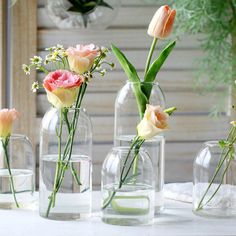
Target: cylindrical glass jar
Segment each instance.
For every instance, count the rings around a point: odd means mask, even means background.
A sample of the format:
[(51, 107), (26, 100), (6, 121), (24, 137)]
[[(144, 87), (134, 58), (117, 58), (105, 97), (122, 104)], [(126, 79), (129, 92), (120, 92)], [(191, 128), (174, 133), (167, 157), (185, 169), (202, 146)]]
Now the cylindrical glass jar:
[[(217, 217), (230, 217), (236, 215), (236, 156), (234, 152), (232, 159), (225, 158), (227, 154), (227, 149), (222, 149), (217, 141), (210, 141), (205, 143), (204, 142), (204, 146), (197, 155), (193, 167), (194, 174), (193, 201), (193, 209), (194, 213), (202, 216)], [(236, 145), (235, 148), (236, 151)]]
[(0, 199), (0, 208), (10, 209), (19, 207), (25, 209), (31, 209), (35, 207), (35, 200), (36, 200), (34, 192), (35, 192), (35, 157), (33, 151), (32, 146), (29, 140), (26, 136), (18, 134), (12, 134), (9, 139), (9, 141), (5, 147), (5, 140), (0, 139)]
[[(102, 181), (101, 185), (102, 193), (102, 219), (105, 223), (119, 225), (139, 225), (152, 223), (154, 215), (155, 185), (153, 174), (154, 175), (152, 163), (147, 151), (141, 148), (137, 155), (134, 150), (131, 151), (127, 162), (125, 161), (129, 152), (129, 147), (114, 147), (107, 156), (102, 167)], [(132, 165), (132, 161), (135, 158), (136, 165)], [(111, 194), (115, 194), (113, 198), (109, 200)], [(122, 175), (124, 180), (120, 186)]]
[[(59, 111), (55, 108), (50, 108), (43, 117), (41, 128), (40, 149), (40, 178), (39, 201), (39, 210), (42, 217), (58, 220), (71, 220), (85, 218), (89, 217), (91, 213), (91, 198), (92, 186), (91, 171), (92, 165), (91, 161), (92, 149), (92, 127), (90, 119), (85, 109), (70, 109), (67, 115), (68, 121), (71, 125), (75, 116), (75, 112), (79, 112), (78, 121), (75, 130), (72, 144), (67, 145), (70, 135), (73, 131), (72, 128), (69, 133), (68, 126), (63, 116), (63, 120), (60, 119), (61, 116)], [(58, 135), (61, 129), (61, 141), (58, 140)], [(56, 193), (55, 199), (51, 200), (54, 196), (52, 192)]]
[[(102, 6), (97, 6), (90, 10), (89, 12), (85, 13), (74, 11), (69, 11), (72, 6), (69, 0), (46, 0), (46, 8), (49, 16), (58, 28), (65, 29), (86, 29), (101, 30), (107, 28), (115, 18), (118, 12), (120, 5), (120, 0), (104, 0), (110, 7)], [(93, 2), (99, 2), (95, 1)]]
[[(125, 85), (121, 89), (118, 93), (115, 103), (115, 115), (114, 146), (130, 146), (133, 139), (136, 135), (136, 125), (140, 122), (140, 118), (139, 111), (134, 91), (134, 87), (138, 84), (131, 82), (127, 81)], [(163, 187), (164, 185), (164, 159), (165, 139), (163, 133), (151, 139), (146, 141), (143, 145), (147, 150), (150, 155), (154, 167), (155, 179), (155, 192), (156, 190), (155, 199), (155, 213), (159, 213), (163, 209), (164, 205)], [(163, 108), (165, 108), (165, 98), (163, 93), (158, 83), (146, 83), (142, 82), (142, 85), (147, 85), (151, 87), (151, 92), (150, 97), (148, 103), (155, 106), (159, 105)]]

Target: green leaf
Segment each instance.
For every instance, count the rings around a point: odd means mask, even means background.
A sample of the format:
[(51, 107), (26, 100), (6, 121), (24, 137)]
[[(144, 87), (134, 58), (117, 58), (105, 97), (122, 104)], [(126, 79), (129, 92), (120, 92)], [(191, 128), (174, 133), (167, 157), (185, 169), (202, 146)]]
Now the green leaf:
[(226, 147), (227, 142), (224, 140), (220, 140), (219, 143), (220, 148), (223, 149)]
[(111, 45), (112, 50), (114, 54), (118, 60), (121, 66), (126, 74), (128, 78), (131, 82), (134, 82), (133, 86), (133, 90), (135, 95), (139, 111), (140, 117), (141, 118), (142, 118), (146, 108), (146, 104), (148, 103), (148, 99), (147, 98), (143, 92), (141, 88), (141, 82), (139, 78), (136, 70), (134, 67), (128, 60), (125, 56), (120, 50), (120, 49), (115, 46), (116, 45)]
[[(144, 82), (150, 83), (154, 82), (155, 79), (157, 74), (174, 47), (176, 43), (174, 40), (173, 42), (169, 43), (161, 52), (157, 59), (153, 62), (144, 78)], [(150, 84), (146, 84), (144, 83), (142, 87), (142, 89), (148, 99), (149, 99), (151, 93), (152, 87), (152, 85)]]
[(137, 74), (137, 72), (133, 65), (131, 64), (125, 56), (120, 50), (120, 49), (115, 46), (116, 45), (111, 45), (112, 50), (114, 54), (118, 60), (123, 69), (126, 74), (128, 78), (131, 82), (140, 82), (140, 80)]
[(113, 11), (113, 7), (107, 3), (102, 0), (97, 4), (100, 6), (106, 7), (112, 9)]

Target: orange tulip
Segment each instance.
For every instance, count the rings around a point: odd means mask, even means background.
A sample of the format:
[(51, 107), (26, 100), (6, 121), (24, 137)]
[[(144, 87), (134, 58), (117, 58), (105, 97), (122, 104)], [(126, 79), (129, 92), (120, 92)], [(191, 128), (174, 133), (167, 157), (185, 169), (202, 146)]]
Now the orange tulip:
[(163, 39), (167, 38), (170, 34), (172, 30), (176, 13), (176, 10), (171, 10), (171, 9), (168, 5), (164, 5), (157, 10), (152, 19), (149, 25), (148, 32), (149, 35), (156, 38)]

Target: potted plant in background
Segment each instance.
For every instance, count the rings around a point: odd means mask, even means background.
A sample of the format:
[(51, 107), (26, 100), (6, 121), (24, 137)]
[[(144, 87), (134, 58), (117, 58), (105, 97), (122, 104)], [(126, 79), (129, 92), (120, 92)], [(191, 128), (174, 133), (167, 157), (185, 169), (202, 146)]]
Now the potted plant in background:
[(65, 29), (72, 29), (70, 28), (79, 29), (95, 29), (99, 30), (107, 28), (111, 23), (117, 15), (120, 4), (120, 0), (61, 0), (57, 1), (51, 0), (46, 0), (46, 8), (52, 21), (53, 21), (58, 28)]

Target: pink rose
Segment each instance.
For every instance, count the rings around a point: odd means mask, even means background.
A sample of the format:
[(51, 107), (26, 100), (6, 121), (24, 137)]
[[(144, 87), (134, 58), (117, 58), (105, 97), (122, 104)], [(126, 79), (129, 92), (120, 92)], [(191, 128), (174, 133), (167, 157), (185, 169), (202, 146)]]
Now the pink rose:
[(15, 120), (19, 117), (19, 113), (15, 110), (17, 109), (3, 109), (1, 110), (0, 111), (0, 136), (1, 138), (5, 138), (11, 135), (13, 123), (14, 119)]
[(68, 60), (71, 71), (73, 71), (79, 74), (83, 74), (85, 72), (89, 71), (93, 65), (95, 57), (96, 58), (99, 54), (100, 50), (101, 49), (93, 44), (88, 44), (90, 45), (76, 45), (76, 47), (69, 47), (66, 51), (66, 52), (68, 56)]
[(145, 139), (149, 139), (160, 133), (165, 129), (169, 126), (168, 125), (167, 121), (169, 117), (169, 115), (159, 106), (154, 106), (147, 104), (144, 116), (142, 120), (138, 125), (137, 128), (138, 134), (141, 138)]
[(70, 107), (72, 106), (76, 99), (77, 98), (78, 90), (83, 80), (83, 77), (78, 75), (74, 75), (74, 74), (68, 71), (64, 70), (58, 70), (48, 74), (44, 80), (43, 85), (47, 93), (47, 97), (50, 103), (57, 108)]
[(176, 10), (171, 10), (171, 9), (168, 5), (164, 5), (159, 8), (154, 15), (149, 25), (148, 32), (149, 35), (153, 37), (163, 39), (167, 38), (170, 34), (172, 30), (176, 13)]

